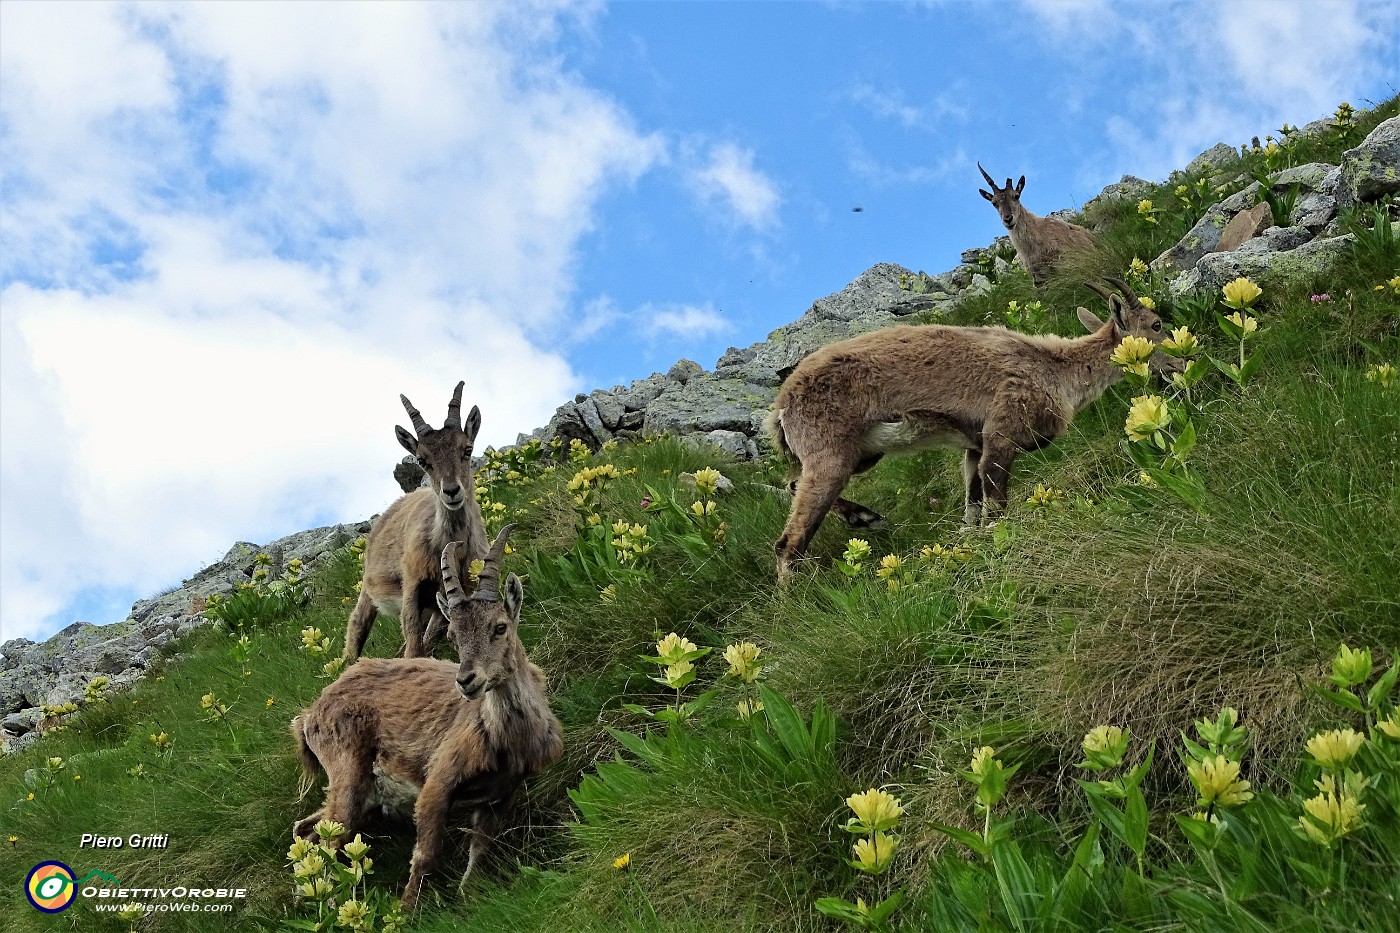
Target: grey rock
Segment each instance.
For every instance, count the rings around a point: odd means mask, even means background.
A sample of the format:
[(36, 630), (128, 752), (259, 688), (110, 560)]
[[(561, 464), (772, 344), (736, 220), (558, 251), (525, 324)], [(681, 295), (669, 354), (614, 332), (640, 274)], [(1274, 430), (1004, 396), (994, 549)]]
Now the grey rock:
[(584, 438), (585, 442), (595, 449), (611, 439), (611, 432), (604, 426), (593, 398), (585, 398), (585, 400), (577, 405), (578, 412), (592, 438)]
[(1298, 185), (1301, 191), (1308, 192), (1324, 190), (1324, 182), (1338, 167), (1328, 163), (1308, 163), (1283, 170), (1270, 175), (1272, 189), (1276, 192), (1284, 192), (1294, 185)]
[(5, 754), (17, 754), (37, 743), (41, 739), (41, 734), (35, 730), (12, 738), (6, 733), (0, 732), (0, 744), (3, 748)]
[(6, 715), (0, 723), (6, 731), (16, 734), (20, 734), (34, 730), (43, 717), (41, 709), (35, 707)]
[(410, 455), (403, 458), (395, 467), (392, 475), (402, 491), (406, 494), (420, 488), (426, 481), (426, 472), (416, 458)]
[(24, 638), (16, 638), (0, 644), (0, 671), (7, 670), (19, 664), (29, 650), (35, 647), (36, 643)]
[(688, 359), (681, 359), (666, 372), (668, 378), (683, 385), (693, 378), (704, 372), (703, 368), (697, 363)]
[(1250, 278), (1263, 287), (1276, 287), (1291, 279), (1306, 279), (1325, 274), (1334, 265), (1349, 254), (1354, 237), (1349, 235), (1315, 239), (1291, 250), (1277, 251), (1254, 250), (1248, 252), (1242, 248), (1234, 252), (1212, 254), (1201, 259), (1195, 268), (1178, 276), (1169, 283), (1170, 291), (1176, 296), (1201, 288), (1214, 292), (1226, 283), (1242, 276)]
[(1152, 187), (1151, 182), (1132, 175), (1124, 174), (1119, 181), (1107, 186), (1096, 196), (1085, 204), (1086, 210), (1090, 204), (1116, 200), (1141, 200)]
[(1287, 227), (1274, 227), (1265, 231), (1257, 237), (1246, 242), (1236, 250), (1236, 254), (1252, 255), (1258, 253), (1282, 252), (1295, 249), (1312, 239), (1312, 233), (1306, 227), (1291, 226)]
[(1155, 271), (1168, 272), (1191, 269), (1201, 257), (1211, 252), (1217, 245), (1226, 226), (1240, 212), (1254, 205), (1260, 187), (1257, 181), (1209, 208), (1187, 234), (1174, 246), (1165, 251), (1150, 264)]
[(663, 391), (669, 383), (667, 377), (659, 373), (655, 373), (646, 379), (634, 381), (627, 390), (619, 393), (617, 397), (623, 404), (626, 411), (641, 411)]
[(558, 408), (545, 429), (546, 441), (559, 438), (566, 444), (575, 439), (588, 443), (592, 439), (592, 435), (583, 419), (577, 403), (566, 403)]
[(630, 411), (625, 413), (619, 423), (619, 430), (636, 430), (641, 428), (644, 422), (645, 416), (644, 412), (640, 411)]
[(615, 394), (601, 391), (592, 393), (592, 400), (603, 426), (610, 430), (616, 429), (621, 421), (626, 411), (625, 405)]
[(980, 273), (972, 275), (971, 281), (964, 294), (969, 297), (976, 297), (990, 292), (992, 288), (992, 284), (986, 276)]
[(1295, 204), (1289, 219), (1290, 225), (1305, 227), (1315, 232), (1321, 231), (1337, 214), (1337, 202), (1334, 196), (1321, 192), (1314, 192), (1300, 198)]
[(1207, 161), (1211, 169), (1219, 169), (1239, 159), (1239, 153), (1234, 147), (1224, 142), (1220, 142), (1196, 156), (1188, 165), (1185, 170), (1187, 174), (1194, 174), (1205, 170)]
[(1339, 206), (1343, 208), (1362, 202), (1372, 201), (1400, 190), (1400, 117), (1393, 117), (1378, 125), (1356, 148), (1346, 151), (1342, 159), (1336, 195)]
[(1272, 225), (1272, 213), (1270, 205), (1266, 202), (1261, 202), (1254, 207), (1236, 214), (1224, 228), (1219, 240), (1211, 252), (1227, 252), (1239, 248), (1242, 244), (1258, 235)]
[(689, 383), (670, 387), (647, 408), (643, 429), (646, 434), (701, 434), (716, 430), (746, 431), (750, 429), (752, 411), (768, 407), (776, 393), (772, 388), (707, 375), (692, 379)]
[(730, 430), (714, 430), (701, 435), (689, 435), (690, 439), (698, 437), (701, 442), (720, 449), (726, 454), (739, 460), (752, 460), (757, 458), (758, 452), (755, 442), (744, 432)]
[(757, 352), (755, 345), (745, 348), (729, 347), (726, 351), (718, 360), (715, 367), (716, 372), (729, 368), (735, 368), (752, 361)]

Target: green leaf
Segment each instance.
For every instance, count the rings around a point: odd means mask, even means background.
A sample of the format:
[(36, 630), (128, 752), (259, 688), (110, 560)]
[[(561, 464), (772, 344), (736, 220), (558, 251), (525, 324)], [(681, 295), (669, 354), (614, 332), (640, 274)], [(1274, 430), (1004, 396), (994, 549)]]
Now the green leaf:
[(904, 896), (902, 891), (897, 890), (888, 897), (870, 908), (870, 920), (877, 924), (881, 924), (893, 914), (903, 902)]
[(1019, 932), (1031, 929), (1037, 913), (1037, 903), (1043, 895), (1015, 840), (1008, 839), (992, 847), (991, 855), (1003, 903), (1014, 925)]
[(1313, 684), (1312, 689), (1325, 700), (1341, 708), (1358, 713), (1364, 713), (1365, 709), (1360, 699), (1348, 690), (1342, 689), (1334, 691)]
[(1123, 813), (1107, 799), (1091, 793), (1086, 798), (1092, 812), (1110, 833), (1114, 837), (1126, 842), (1125, 835)]
[(1248, 379), (1250, 375), (1257, 367), (1261, 357), (1255, 356), (1248, 359), (1239, 370), (1239, 381), (1242, 383)]
[(1174, 814), (1174, 818), (1185, 836), (1196, 846), (1206, 851), (1212, 851), (1218, 843), (1220, 836), (1219, 827), (1206, 821), (1195, 819), (1188, 815)]
[(1400, 651), (1396, 651), (1389, 668), (1370, 689), (1367, 694), (1367, 709), (1377, 710), (1383, 702), (1387, 701), (1400, 673)]
[(649, 709), (637, 704), (625, 703), (620, 705), (623, 709), (636, 714), (643, 715), (649, 718), (655, 718), (655, 716)]
[[(621, 730), (607, 729), (609, 735), (625, 749), (641, 760), (654, 767), (660, 764), (665, 758), (664, 752), (645, 738)], [(637, 707), (648, 716), (654, 715), (643, 708)]]
[(948, 836), (955, 841), (964, 845), (985, 858), (988, 854), (986, 844), (980, 834), (971, 831), (934, 821), (929, 821), (932, 827)]
[(1196, 433), (1193, 422), (1188, 419), (1172, 446), (1172, 454), (1180, 461), (1184, 462), (1194, 447), (1196, 440)]
[(1124, 809), (1124, 840), (1135, 855), (1141, 858), (1145, 850), (1148, 826), (1148, 812), (1143, 793), (1139, 787), (1135, 786), (1128, 791)]
[(703, 709), (713, 701), (720, 691), (717, 689), (712, 689), (703, 693), (693, 700), (682, 705), (681, 711), (683, 718), (688, 718)]
[(855, 905), (841, 898), (833, 897), (824, 897), (817, 900), (814, 905), (817, 910), (827, 916), (861, 925), (865, 925), (866, 918)]

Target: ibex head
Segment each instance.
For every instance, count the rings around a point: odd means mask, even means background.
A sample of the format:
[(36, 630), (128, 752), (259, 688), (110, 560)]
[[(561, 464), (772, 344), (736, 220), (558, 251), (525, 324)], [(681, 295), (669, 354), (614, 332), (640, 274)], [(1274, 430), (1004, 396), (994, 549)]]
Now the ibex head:
[[(1086, 286), (1103, 297), (1108, 305), (1114, 330), (1120, 340), (1128, 335), (1149, 339), (1154, 345), (1160, 345), (1167, 335), (1161, 319), (1153, 310), (1145, 307), (1126, 282), (1113, 276), (1105, 279), (1118, 290), (1118, 294), (1095, 282), (1084, 282)], [(1182, 371), (1186, 365), (1184, 361), (1156, 351), (1148, 361), (1149, 369), (1160, 375)], [(1078, 307), (1077, 314), (1082, 325), (1092, 333), (1104, 328), (1104, 322), (1086, 308)]]
[(998, 187), (991, 177), (981, 166), (979, 162), (977, 167), (993, 191), (989, 191), (979, 188), (979, 193), (996, 207), (1006, 228), (1010, 230), (1014, 227), (1021, 209), (1019, 199), (1026, 182), (1025, 175), (1021, 176), (1013, 188), (1012, 180), (1008, 177), (1004, 188)]
[(473, 405), (468, 415), (466, 425), (462, 423), (460, 412), (464, 382), (459, 382), (449, 405), (447, 419), (442, 429), (432, 429), (405, 395), (401, 395), (401, 400), (413, 423), (413, 434), (401, 426), (395, 428), (397, 438), (403, 447), (417, 459), (426, 472), (435, 493), (444, 507), (454, 511), (464, 508), (469, 498), (475, 495), (471, 462), (474, 441), (480, 427), (481, 417), (479, 409)]
[(517, 632), (523, 596), (523, 585), (513, 572), (506, 578), (503, 593), (500, 584), (500, 571), (507, 538), (516, 526), (508, 523), (498, 533), (487, 554), (474, 591), (468, 596), (463, 589), (458, 572), (458, 542), (448, 543), (441, 557), (443, 585), (437, 596), (439, 608), (448, 622), (447, 633), (457, 648), (460, 665), (456, 680), (463, 697), (473, 699), (513, 676), (520, 656)]

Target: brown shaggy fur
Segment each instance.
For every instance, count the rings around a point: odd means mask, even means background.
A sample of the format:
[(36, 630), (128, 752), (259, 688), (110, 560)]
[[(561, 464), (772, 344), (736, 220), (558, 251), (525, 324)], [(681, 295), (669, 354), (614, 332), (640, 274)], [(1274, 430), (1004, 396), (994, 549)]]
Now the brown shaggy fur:
[(425, 879), (439, 861), (449, 804), (461, 801), (472, 809), (473, 829), (466, 876), (470, 876), (492, 841), (496, 822), (523, 781), (552, 764), (562, 753), (561, 725), (549, 707), (544, 673), (528, 660), (517, 634), (523, 588), (515, 574), (506, 579), (504, 596), (497, 594), (498, 563), (509, 525), (494, 544), (475, 594), (464, 598), (453, 568), (458, 544), (449, 544), (441, 556), (447, 596), (442, 607), (461, 659), (459, 664), (431, 659), (364, 659), (346, 670), (308, 709), (292, 720), (291, 728), (300, 761), (309, 775), (323, 768), (328, 780), (324, 806), (293, 825), (294, 835), (315, 840), (314, 825), (323, 818), (339, 821), (347, 827), (341, 842), (352, 839), (378, 784), (387, 785), (385, 796), (399, 795), (405, 787), (417, 790), (414, 818), (418, 833), (403, 905), (415, 908)]
[[(805, 358), (781, 388), (767, 425), (779, 448), (793, 461), (794, 499), (785, 529), (775, 545), (780, 578), (786, 576), (853, 473), (871, 468), (884, 456), (938, 446), (962, 447), (966, 498), (964, 523), (972, 526), (1005, 507), (1011, 466), (1019, 453), (1044, 447), (1067, 429), (1074, 415), (1122, 377), (1109, 358), (1124, 336), (1132, 334), (1160, 343), (1164, 336), (1160, 319), (1138, 301), (1125, 284), (1114, 280), (1127, 300), (1093, 285), (1110, 302), (1111, 320), (1106, 324), (1081, 307), (1080, 320), (1091, 333), (1078, 339), (1025, 335), (999, 327), (909, 326), (892, 327), (828, 345)], [(1158, 353), (1153, 358), (1156, 368), (1174, 368), (1174, 362)]]
[(1029, 211), (1020, 203), (1020, 195), (1025, 185), (1025, 176), (1021, 176), (1014, 188), (1009, 177), (1004, 188), (999, 188), (979, 163), (978, 167), (993, 190), (989, 192), (979, 188), (979, 193), (996, 207), (1018, 256), (1031, 275), (1036, 286), (1045, 286), (1050, 273), (1062, 258), (1093, 251), (1096, 245), (1092, 233), (1086, 229), (1054, 218), (1041, 217)]
[(415, 434), (396, 425), (396, 434), (402, 446), (420, 460), (432, 487), (416, 489), (394, 502), (377, 520), (368, 539), (360, 594), (347, 626), (344, 655), (349, 661), (358, 658), (380, 611), (399, 616), (404, 638), (403, 657), (429, 656), (444, 632), (445, 621), (436, 608), (435, 597), (441, 583), (438, 557), (449, 542), (463, 541), (461, 574), (470, 561), (485, 556), (487, 539), (475, 489), (471, 461), (474, 440), (482, 421), (479, 409), (473, 405), (464, 427), (459, 414), (464, 383), (459, 382), (450, 405), (447, 421), (442, 429), (431, 429), (405, 396), (400, 397), (414, 424)]

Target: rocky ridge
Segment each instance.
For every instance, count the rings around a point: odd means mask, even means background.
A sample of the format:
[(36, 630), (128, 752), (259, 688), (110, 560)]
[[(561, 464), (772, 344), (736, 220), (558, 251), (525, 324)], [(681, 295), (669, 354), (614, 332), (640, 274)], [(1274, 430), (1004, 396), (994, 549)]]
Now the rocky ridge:
[[(760, 456), (762, 421), (783, 380), (808, 353), (825, 344), (894, 324), (915, 313), (947, 311), (964, 298), (990, 290), (990, 277), (1009, 271), (1010, 244), (1003, 236), (985, 248), (966, 250), (956, 268), (932, 277), (889, 263), (876, 264), (836, 293), (816, 301), (801, 317), (745, 348), (730, 347), (709, 371), (689, 359), (631, 384), (579, 395), (558, 408), (548, 424), (516, 440), (578, 440), (595, 449), (608, 441), (650, 434), (674, 434), (688, 442), (712, 445), (741, 460)], [(1337, 217), (1348, 206), (1394, 197), (1400, 190), (1400, 117), (1382, 123), (1336, 165), (1316, 162), (1275, 172), (1267, 179), (1275, 195), (1298, 190), (1286, 225), (1274, 226), (1271, 212), (1259, 209), (1260, 184), (1253, 182), (1210, 207), (1183, 239), (1152, 262), (1174, 293), (1218, 286), (1243, 274), (1261, 282), (1320, 274), (1345, 253), (1352, 237), (1340, 233)], [(209, 595), (228, 592), (251, 577), (258, 552), (273, 554), (276, 571), (295, 556), (309, 569), (325, 554), (370, 529), (369, 521), (299, 532), (261, 547), (243, 541), (174, 590), (136, 603), (126, 621), (103, 627), (77, 621), (41, 644), (18, 638), (0, 645), (0, 738), (7, 750), (36, 741), (43, 707), (79, 701), (89, 680), (102, 674), (117, 688), (135, 681), (175, 639), (205, 622), (200, 613)], [(1237, 185), (1245, 180), (1234, 167), (1240, 154), (1222, 142), (1193, 159), (1187, 172), (1213, 170), (1216, 180)], [(1087, 203), (1140, 198), (1152, 187), (1149, 181), (1126, 175)], [(394, 477), (406, 491), (420, 486), (424, 473), (410, 457), (395, 467)], [(1331, 121), (1321, 120), (1302, 128), (1304, 134), (1327, 130)], [(1072, 220), (1078, 214), (1063, 210), (1052, 215)]]

